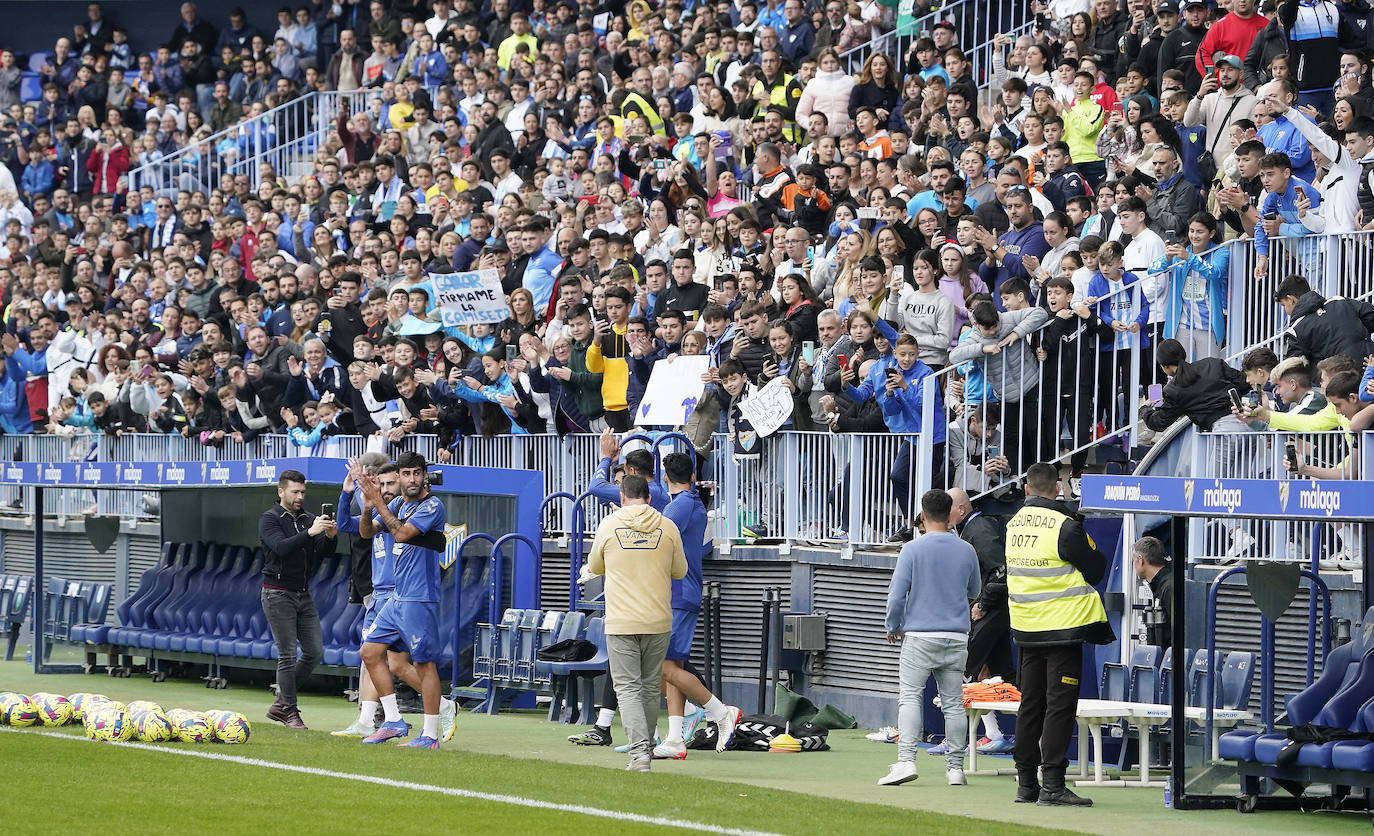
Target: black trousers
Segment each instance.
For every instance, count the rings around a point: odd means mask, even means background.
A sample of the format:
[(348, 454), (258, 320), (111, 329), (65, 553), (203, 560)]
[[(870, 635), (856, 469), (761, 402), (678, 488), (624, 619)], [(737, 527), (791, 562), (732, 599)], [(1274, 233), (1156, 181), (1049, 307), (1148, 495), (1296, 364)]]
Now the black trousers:
[(1022, 698), (1017, 718), (1014, 748), (1014, 761), (1018, 772), (1034, 774), (1037, 767), (1044, 766), (1046, 784), (1057, 780), (1061, 784), (1068, 765), (1068, 747), (1074, 730), (1082, 664), (1082, 643), (1068, 645), (1021, 649), (1018, 680)]

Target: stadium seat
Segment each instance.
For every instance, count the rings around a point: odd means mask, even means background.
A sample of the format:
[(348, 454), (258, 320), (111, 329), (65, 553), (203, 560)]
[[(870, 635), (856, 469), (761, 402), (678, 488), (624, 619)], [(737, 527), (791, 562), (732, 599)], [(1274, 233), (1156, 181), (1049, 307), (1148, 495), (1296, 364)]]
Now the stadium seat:
[(500, 624), (478, 623), (474, 646), (474, 677), (485, 677), (490, 678), (496, 676), (496, 660), (499, 654), (498, 647), (498, 634), (505, 630), (513, 629), (523, 616), (524, 610), (509, 608), (504, 613)]
[(518, 621), (509, 625), (503, 623), (498, 633), (498, 650), (496, 656), (493, 678), (504, 681), (515, 681), (517, 660), (526, 635), (529, 635), (529, 643), (533, 645), (534, 635), (543, 616), (540, 610), (523, 610)]
[[(156, 651), (170, 651), (185, 652), (184, 637), (200, 631), (200, 619), (206, 600), (213, 590), (213, 582), (222, 571), (225, 547), (219, 544), (210, 544), (205, 548), (204, 560), (188, 577), (183, 591), (170, 608), (170, 621), (153, 636), (152, 649)], [(175, 638), (176, 646), (172, 646)]]
[(106, 634), (105, 641), (114, 646), (128, 646), (131, 641), (131, 630), (146, 626), (149, 610), (166, 594), (171, 582), (171, 576), (176, 570), (181, 547), (174, 543), (164, 544), (162, 561), (142, 574), (138, 588), (116, 608), (116, 615), (120, 626), (111, 628)]
[(1128, 700), (1128, 673), (1125, 667), (1119, 664), (1108, 663), (1103, 665), (1100, 688), (1100, 699), (1120, 702)]
[(553, 692), (549, 715), (550, 719), (561, 720), (565, 704), (570, 708), (575, 708), (579, 701), (579, 689), (581, 693), (582, 713), (579, 721), (585, 723), (591, 722), (595, 704), (594, 679), (608, 671), (608, 657), (603, 618), (598, 616), (588, 619), (584, 638), (595, 646), (597, 651), (593, 658), (580, 662), (546, 663), (553, 678)]
[[(1331, 749), (1331, 766), (1336, 769), (1364, 772), (1374, 772), (1374, 742), (1362, 740), (1358, 741), (1337, 741)], [(1358, 723), (1363, 731), (1374, 729), (1374, 699), (1370, 699), (1362, 706), (1359, 712)]]
[(235, 646), (237, 641), (247, 639), (253, 609), (260, 609), (262, 550), (245, 550), (245, 566), (242, 572), (229, 580), (230, 588), (227, 592), (225, 605), (219, 623), (224, 626), (218, 638), (213, 642), (201, 640), (201, 652), (218, 657), (236, 657)]
[(103, 622), (107, 619), (112, 585), (108, 584), (92, 584), (88, 598), (83, 623), (74, 624), (69, 632), (69, 637), (72, 642), (80, 644), (103, 644), (110, 627)]
[(38, 51), (30, 54), (29, 59), (28, 68), (31, 72), (40, 73), (45, 63), (52, 55), (52, 51)]
[(5, 657), (6, 661), (12, 661), (23, 623), (29, 616), (32, 598), (33, 578), (26, 576), (14, 576), (14, 584), (7, 608), (0, 612), (0, 617), (4, 618), (3, 624), (8, 633)]
[(21, 103), (27, 103), (40, 101), (42, 92), (42, 79), (39, 73), (32, 71), (22, 71), (19, 95)]
[(242, 573), (246, 560), (246, 550), (240, 547), (226, 547), (220, 571), (213, 578), (207, 594), (201, 597), (199, 618), (192, 620), (185, 635), (173, 638), (171, 645), (173, 650), (210, 655), (215, 655), (223, 623), (232, 624), (232, 618), (225, 618), (225, 613), (233, 602), (232, 596), (234, 579)]
[(1253, 686), (1256, 659), (1255, 654), (1244, 651), (1234, 651), (1227, 654), (1225, 663), (1220, 672), (1220, 679), (1218, 707), (1225, 709), (1243, 710), (1249, 704)]
[[(1358, 733), (1370, 731), (1363, 724), (1361, 708), (1374, 696), (1374, 656), (1366, 656), (1367, 662), (1360, 665), (1360, 671), (1355, 680), (1332, 697), (1310, 721), (1312, 725), (1351, 730)], [(1300, 748), (1296, 764), (1300, 766), (1331, 768), (1335, 741), (1324, 743), (1306, 743)], [(1259, 737), (1255, 743), (1255, 761), (1274, 765), (1279, 754), (1289, 743), (1287, 735), (1267, 734)]]
[[(1363, 630), (1353, 636), (1351, 641), (1332, 650), (1324, 662), (1321, 675), (1303, 691), (1290, 697), (1287, 702), (1287, 717), (1291, 725), (1310, 723), (1337, 696), (1358, 681), (1364, 669), (1374, 674), (1374, 646)], [(1240, 761), (1259, 761), (1258, 745), (1263, 738), (1285, 741), (1286, 735), (1266, 735), (1259, 732), (1238, 730), (1225, 733), (1219, 737), (1218, 752), (1219, 758)], [(1366, 624), (1374, 615), (1374, 608), (1365, 614)], [(1355, 708), (1365, 701), (1361, 700)]]
[(169, 630), (173, 622), (176, 609), (182, 604), (190, 578), (204, 566), (205, 552), (201, 544), (188, 544), (182, 551), (182, 557), (169, 579), (170, 585), (161, 599), (150, 608), (144, 626), (130, 629), (128, 647), (152, 650), (157, 633)]
[[(540, 648), (547, 647), (562, 641), (581, 637), (586, 617), (583, 613), (577, 612), (563, 613), (562, 621), (557, 632), (543, 641)], [(551, 682), (552, 676), (549, 663), (537, 660), (537, 649), (533, 678), (536, 685), (546, 685)]]

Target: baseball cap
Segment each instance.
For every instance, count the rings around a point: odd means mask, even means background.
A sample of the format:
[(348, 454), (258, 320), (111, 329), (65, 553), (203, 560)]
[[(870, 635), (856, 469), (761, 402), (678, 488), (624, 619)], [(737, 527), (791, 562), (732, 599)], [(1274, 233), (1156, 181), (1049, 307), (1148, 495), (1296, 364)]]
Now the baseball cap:
[(1244, 69), (1243, 64), (1241, 59), (1234, 55), (1218, 51), (1213, 56), (1213, 61), (1214, 65), (1219, 66), (1223, 64), (1228, 64), (1237, 69)]
[(1179, 5), (1184, 9), (1199, 7), (1205, 8), (1208, 4), (1203, 0), (1185, 0)]
[(1157, 14), (1167, 13), (1174, 14), (1178, 14), (1180, 9), (1177, 0), (1159, 0), (1156, 9)]

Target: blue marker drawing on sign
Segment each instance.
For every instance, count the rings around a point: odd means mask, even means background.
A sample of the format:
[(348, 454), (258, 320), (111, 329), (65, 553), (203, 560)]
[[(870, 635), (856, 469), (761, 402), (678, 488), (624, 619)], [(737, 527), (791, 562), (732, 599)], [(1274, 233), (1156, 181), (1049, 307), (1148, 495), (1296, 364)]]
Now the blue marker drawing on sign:
[(686, 424), (692, 414), (697, 403), (698, 399), (694, 397), (688, 397), (682, 401), (682, 405), (684, 408), (684, 414), (683, 423)]

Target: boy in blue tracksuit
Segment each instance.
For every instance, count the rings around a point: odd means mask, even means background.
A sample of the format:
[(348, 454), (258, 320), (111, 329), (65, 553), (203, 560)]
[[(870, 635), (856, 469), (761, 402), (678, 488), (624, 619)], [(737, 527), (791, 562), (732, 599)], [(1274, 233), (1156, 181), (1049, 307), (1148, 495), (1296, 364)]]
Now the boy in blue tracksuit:
[(1100, 339), (1099, 351), (1112, 353), (1098, 364), (1099, 418), (1109, 427), (1119, 426), (1115, 409), (1118, 393), (1127, 392), (1124, 409), (1134, 409), (1133, 384), (1130, 380), (1132, 348), (1141, 350), (1140, 371), (1143, 376), (1152, 374), (1153, 358), (1144, 354), (1150, 347), (1148, 328), (1150, 309), (1147, 292), (1134, 274), (1124, 270), (1124, 249), (1119, 242), (1108, 242), (1100, 248), (1098, 256), (1099, 271), (1090, 279), (1085, 303), (1094, 308), (1103, 324), (1113, 332), (1112, 339)]
[[(915, 336), (903, 333), (897, 340), (892, 356), (874, 363), (865, 379), (858, 387), (847, 386), (845, 392), (856, 406), (876, 396), (887, 428), (894, 434), (914, 434), (926, 431), (931, 433), (932, 451), (933, 484), (942, 484), (943, 446), (946, 439), (946, 422), (938, 388), (933, 406), (934, 421), (930, 428), (922, 428), (924, 378), (935, 373), (930, 367), (919, 360), (919, 350)], [(897, 500), (911, 510), (915, 498), (911, 495), (912, 443), (907, 441), (900, 445), (889, 476), (897, 493)], [(898, 539), (910, 539), (910, 524), (893, 536)]]

